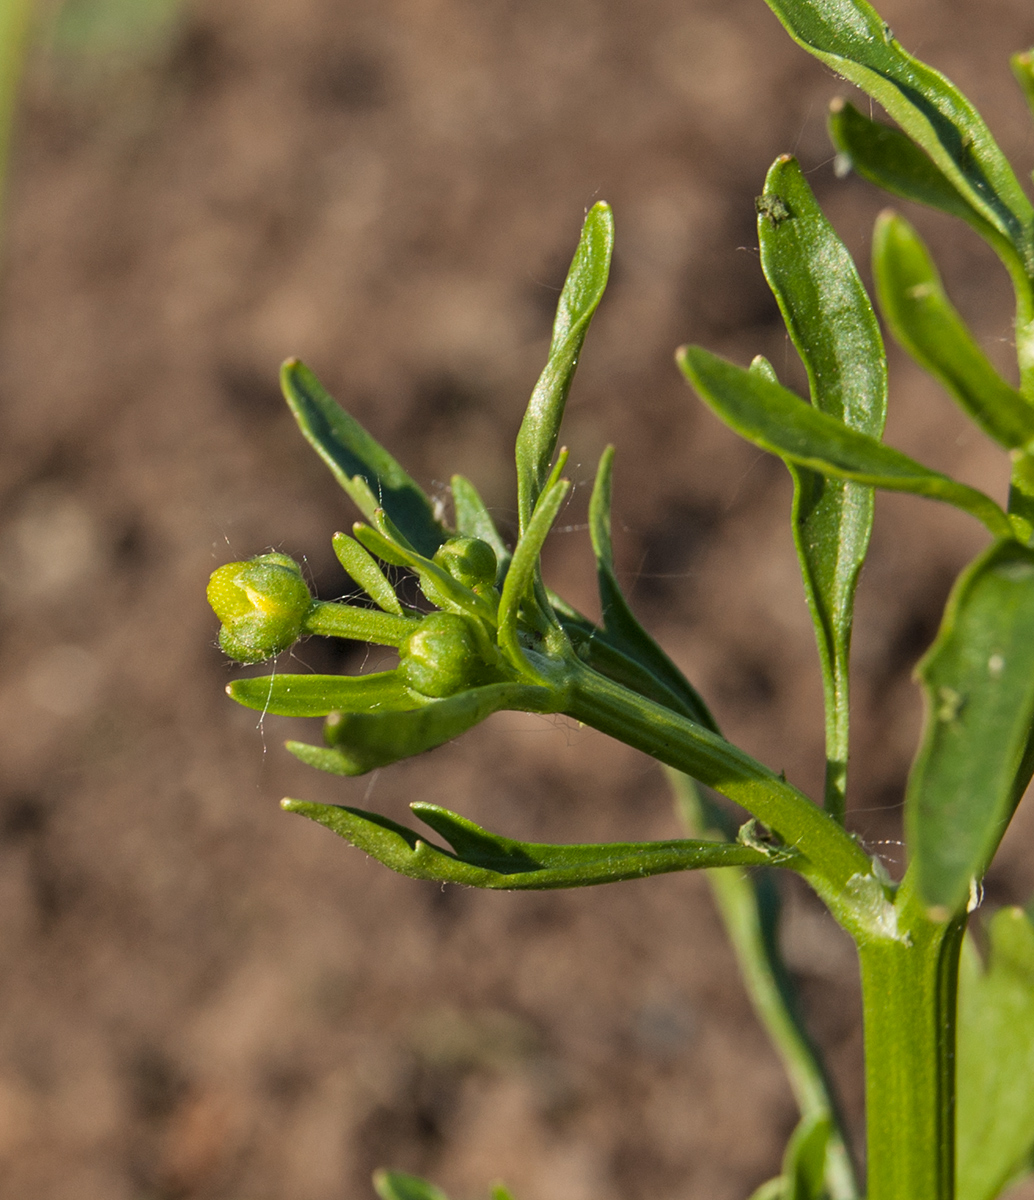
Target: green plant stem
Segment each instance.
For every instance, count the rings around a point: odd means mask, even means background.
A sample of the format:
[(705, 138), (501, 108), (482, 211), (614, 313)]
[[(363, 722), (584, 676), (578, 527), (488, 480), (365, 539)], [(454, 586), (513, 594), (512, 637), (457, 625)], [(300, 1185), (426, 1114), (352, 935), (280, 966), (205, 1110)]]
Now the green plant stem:
[(864, 851), (834, 820), (794, 787), (719, 735), (662, 706), (640, 696), (576, 662), (569, 667), (568, 694), (562, 710), (575, 719), (644, 752), (726, 795), (767, 825), (804, 857), (793, 864), (811, 883), (837, 917), (855, 936), (863, 936), (887, 918), (889, 908), (872, 873), (873, 864)]
[(952, 1200), (954, 1195), (955, 1093), (955, 1028), (958, 961), (966, 920), (964, 915), (944, 923), (929, 921), (907, 876), (899, 892), (900, 937), (858, 939), (865, 1031), (867, 1134), (867, 1200)]

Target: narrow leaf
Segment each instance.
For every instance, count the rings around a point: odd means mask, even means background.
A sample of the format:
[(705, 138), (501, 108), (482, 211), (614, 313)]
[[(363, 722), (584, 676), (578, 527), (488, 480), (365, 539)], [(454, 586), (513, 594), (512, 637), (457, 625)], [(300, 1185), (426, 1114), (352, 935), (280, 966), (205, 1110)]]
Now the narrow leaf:
[(998, 374), (947, 297), (930, 253), (915, 229), (902, 217), (887, 209), (877, 220), (873, 242), (873, 268), (881, 309), (897, 340), (923, 368), (936, 377), (964, 411), (990, 436), (1009, 449), (1024, 445), (1034, 437), (1034, 408)]
[(1034, 552), (1013, 541), (994, 544), (965, 571), (951, 594), (937, 639), (916, 670), (925, 692), (926, 712), (923, 740), (908, 783), (905, 812), (907, 840), (925, 902), (954, 915), (964, 908), (973, 880), (981, 877), (1003, 834), (1030, 775), (1025, 756), (1034, 714)]
[(614, 229), (612, 211), (606, 203), (598, 202), (589, 211), (584, 222), (579, 243), (558, 303), (547, 363), (534, 389), (519, 431), (516, 446), (519, 522), (523, 534), (548, 477), (566, 401), (586, 332), (606, 287), (613, 247)]
[(518, 684), (502, 683), (473, 688), (443, 699), (431, 701), (406, 711), (358, 712), (336, 711), (330, 714), (324, 728), (328, 749), (292, 742), (286, 744), (290, 752), (319, 769), (342, 775), (354, 776), (427, 751), (455, 738), (493, 713), (505, 709), (538, 712), (556, 711), (555, 694), (549, 689)]
[(984, 122), (969, 100), (936, 70), (905, 52), (874, 8), (863, 0), (766, 0), (772, 10), (799, 44), (875, 99), (932, 160), (965, 200), (990, 224), (1012, 243), (1027, 263), (1031, 264), (1031, 228), (1034, 212), (1010, 166)]
[(525, 528), (515, 550), (504, 584), (498, 612), (498, 642), (515, 667), (537, 678), (537, 673), (530, 664), (518, 639), (518, 620), (523, 606), (534, 600), (535, 585), (539, 575), (539, 560), (544, 543), (570, 488), (570, 481), (558, 479), (539, 499), (532, 517)]
[(375, 508), (382, 507), (418, 551), (429, 558), (449, 535), (436, 516), (432, 503), (416, 483), (403, 469), (325, 390), (311, 371), (297, 359), (288, 359), (281, 369), (281, 385), (288, 403), (303, 434), (331, 470), (342, 487), (367, 519), (373, 520)]
[[(795, 159), (784, 155), (770, 168), (759, 204), (758, 229), (762, 267), (808, 375), (813, 406), (873, 440), (881, 437), (886, 417), (887, 381), (883, 343), (872, 307), (850, 254), (825, 218)], [(841, 820), (845, 811), (849, 728), (849, 659), (855, 591), (869, 545), (874, 506), (871, 486), (847, 480), (829, 478), (789, 461), (794, 483), (792, 528), (822, 666), (825, 696), (827, 766), (824, 806)], [(767, 211), (778, 203), (778, 218)]]
[(276, 675), (236, 680), (227, 686), (227, 693), (240, 704), (269, 714), (299, 717), (324, 717), (335, 711), (364, 712), (386, 709), (397, 711), (419, 707), (420, 701), (416, 700), (394, 670), (358, 676), (320, 675)]
[(828, 1200), (829, 1194), (826, 1185), (825, 1168), (828, 1150), (833, 1131), (829, 1115), (803, 1117), (791, 1136), (783, 1162), (783, 1175), (785, 1182), (785, 1200)]
[(773, 860), (773, 856), (755, 848), (734, 844), (690, 840), (564, 846), (521, 842), (488, 832), (472, 822), (437, 806), (420, 803), (410, 805), (415, 814), (450, 843), (452, 852), (433, 845), (416, 832), (379, 815), (352, 808), (285, 800), (282, 807), (313, 819), (400, 874), (414, 878), (499, 890), (539, 890), (590, 886), (703, 867), (759, 865)]
[(667, 655), (642, 627), (632, 611), (620, 588), (614, 569), (611, 533), (611, 493), (614, 447), (608, 446), (601, 457), (589, 506), (590, 535), (596, 560), (597, 576), (605, 638), (612, 649), (656, 678), (689, 718), (716, 732), (718, 728), (704, 701)]
[(791, 392), (755, 373), (750, 373), (698, 347), (684, 347), (677, 353), (680, 367), (706, 403), (732, 429), (761, 448), (828, 476), (852, 480), (888, 490), (908, 492), (953, 504), (979, 518), (996, 537), (1011, 538), (1012, 524), (995, 502), (982, 493), (923, 466), (903, 454), (811, 407)]
[(1029, 106), (1034, 114), (1034, 51), (1028, 50), (1014, 54), (1010, 59), (1010, 64), (1015, 77), (1021, 88)]
[(457, 533), (481, 539), (491, 546), (495, 552), (498, 566), (496, 583), (501, 583), (506, 573), (511, 557), (510, 551), (500, 535), (491, 515), (473, 484), (463, 476), (455, 475), (450, 479), (455, 511)]
[(838, 150), (857, 173), (875, 185), (903, 199), (935, 208), (965, 221), (996, 250), (1011, 273), (1024, 273), (1023, 260), (1010, 240), (982, 216), (955, 187), (926, 153), (901, 131), (868, 118), (849, 103), (839, 98), (831, 103), (829, 121), (830, 136)]
[(399, 646), (407, 638), (414, 628), (415, 619), (334, 602), (322, 602), (316, 601), (310, 608), (305, 618), (303, 626), (305, 632), (317, 636), (336, 637), (388, 646)]
[(1031, 1173), (1034, 1153), (1034, 927), (1020, 908), (1002, 908), (993, 917), (987, 930), (989, 947), (986, 966), (982, 968), (971, 938), (964, 943), (959, 975), (957, 1034), (957, 1200), (993, 1200), (1010, 1184)]
[(448, 1200), (446, 1194), (436, 1187), (419, 1177), (395, 1171), (378, 1170), (374, 1174), (373, 1179), (374, 1187), (381, 1200)]
[(332, 544), (337, 558), (350, 577), (385, 611), (399, 616), (403, 615), (402, 606), (392, 586), (368, 551), (353, 539), (340, 532), (334, 535)]

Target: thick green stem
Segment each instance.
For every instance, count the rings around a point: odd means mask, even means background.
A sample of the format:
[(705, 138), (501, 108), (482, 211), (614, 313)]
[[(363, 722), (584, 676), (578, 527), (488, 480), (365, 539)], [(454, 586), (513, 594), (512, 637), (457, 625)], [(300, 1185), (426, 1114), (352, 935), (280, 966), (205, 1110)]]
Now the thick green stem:
[(954, 1193), (955, 1024), (958, 963), (966, 916), (942, 924), (928, 920), (906, 877), (900, 893), (901, 938), (858, 939), (865, 1029), (868, 1200), (952, 1200)]

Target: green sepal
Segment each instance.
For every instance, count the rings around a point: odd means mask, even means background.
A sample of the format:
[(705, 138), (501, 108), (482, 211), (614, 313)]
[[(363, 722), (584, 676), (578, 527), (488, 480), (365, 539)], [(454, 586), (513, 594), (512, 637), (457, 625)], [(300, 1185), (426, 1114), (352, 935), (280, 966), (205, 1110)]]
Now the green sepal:
[(825, 475), (854, 481), (889, 490), (906, 492), (953, 504), (981, 520), (997, 538), (1013, 537), (1013, 528), (1007, 516), (990, 497), (912, 460), (905, 455), (815, 409), (793, 393), (757, 373), (752, 373), (694, 346), (681, 348), (677, 356), (681, 369), (708, 406), (738, 434), (763, 449)]
[(1008, 449), (1025, 445), (1034, 437), (1034, 408), (999, 375), (948, 298), (929, 251), (915, 229), (901, 216), (888, 210), (878, 216), (873, 237), (873, 269), (881, 310), (897, 341), (925, 370), (934, 375), (960, 406), (983, 431)]
[(511, 553), (500, 535), (493, 519), (480, 495), (472, 483), (463, 476), (455, 475), (451, 479), (451, 489), (453, 497), (457, 533), (478, 538), (489, 544), (495, 552), (497, 563), (496, 583), (501, 585), (511, 558)]
[(285, 800), (281, 806), (317, 821), (396, 872), (413, 878), (498, 890), (539, 890), (590, 886), (703, 867), (752, 866), (793, 859), (792, 852), (762, 850), (738, 844), (688, 840), (592, 845), (552, 845), (520, 842), (488, 832), (467, 819), (433, 804), (411, 803), (412, 812), (450, 844), (451, 851), (434, 846), (418, 833), (381, 816), (358, 809)]
[(429, 558), (449, 534), (436, 516), (433, 504), (420, 487), (379, 443), (327, 393), (311, 370), (297, 359), (288, 359), (281, 368), (281, 384), (284, 395), (303, 434), (330, 469), (339, 483), (367, 519), (373, 521), (376, 508), (383, 508), (413, 546)]
[(868, 181), (902, 199), (934, 208), (965, 221), (991, 245), (1014, 277), (1024, 274), (1024, 261), (1011, 240), (985, 219), (955, 187), (926, 153), (901, 131), (866, 117), (847, 101), (837, 97), (830, 105), (829, 128), (831, 140), (852, 169)]
[(505, 709), (538, 712), (557, 712), (563, 698), (550, 689), (511, 683), (499, 683), (474, 688), (443, 699), (430, 700), (416, 708), (405, 711), (366, 712), (335, 712), (329, 715), (324, 730), (327, 749), (294, 742), (287, 742), (288, 750), (311, 765), (334, 774), (354, 776), (427, 751), (455, 738), (493, 713)]
[(378, 1170), (373, 1174), (373, 1184), (378, 1196), (383, 1200), (450, 1200), (443, 1191), (419, 1177), (396, 1171)]
[(516, 456), (518, 483), (518, 510), (521, 533), (525, 531), (548, 478), (566, 401), (586, 334), (607, 283), (614, 241), (614, 224), (610, 206), (598, 201), (586, 215), (579, 242), (560, 296), (546, 365), (532, 393), (517, 437)]
[[(498, 643), (513, 665), (531, 678), (539, 680), (538, 672), (528, 660), (518, 638), (518, 620), (523, 608), (537, 602), (536, 585), (539, 580), (539, 562), (542, 548), (570, 488), (569, 480), (557, 479), (539, 498), (533, 514), (517, 544), (504, 583), (498, 611)], [(551, 610), (541, 616), (554, 618)]]
[[(589, 648), (579, 656), (593, 666), (608, 659), (606, 652), (594, 653), (593, 641), (602, 637), (613, 653), (634, 664), (662, 685), (665, 693), (687, 717), (716, 732), (720, 732), (715, 721), (702, 698), (665, 653), (643, 628), (633, 613), (620, 588), (614, 569), (611, 529), (611, 500), (614, 447), (609, 445), (601, 456), (589, 505), (589, 527), (596, 565), (603, 629), (579, 644)], [(603, 672), (628, 686), (635, 687), (635, 674), (627, 672), (621, 677), (620, 664), (611, 658), (611, 671)]]
[(959, 1200), (991, 1200), (1034, 1170), (1034, 926), (1021, 908), (1009, 907), (998, 910), (987, 926), (987, 965), (982, 967), (971, 937), (964, 942), (959, 973), (957, 1032), (956, 1194)]
[[(807, 370), (813, 407), (872, 439), (881, 438), (887, 409), (887, 373), (883, 343), (873, 309), (850, 254), (824, 216), (796, 160), (784, 155), (770, 167), (759, 206), (758, 231), (762, 266), (792, 340)], [(855, 592), (871, 534), (874, 505), (872, 488), (861, 483), (828, 477), (788, 461), (794, 484), (792, 528), (822, 668), (825, 698), (827, 764), (824, 806), (841, 820), (845, 811), (849, 721), (849, 660)], [(778, 218), (769, 214), (777, 202)]]
[(247, 561), (224, 564), (211, 574), (207, 588), (207, 600), (222, 623), (219, 634), (219, 645), (229, 657), (246, 664), (257, 663), (281, 653), (295, 643), (305, 630), (305, 622), (313, 607), (313, 600), (297, 563), (288, 556), (275, 552), (257, 556)]
[(1000, 841), (1030, 777), (1028, 745), (1034, 709), (1034, 552), (1015, 542), (996, 543), (967, 568), (952, 590), (936, 640), (916, 670), (925, 691), (926, 712), (923, 739), (909, 779), (905, 804), (906, 836), (921, 895), (928, 905), (950, 916), (965, 909), (974, 881), (980, 879)]
[(1034, 212), (1008, 162), (975, 107), (946, 77), (905, 51), (875, 9), (863, 0), (766, 0), (793, 39), (842, 77), (851, 81), (876, 100), (913, 140), (923, 149), (966, 202), (1010, 242), (1030, 268), (1032, 261), (1031, 229)]
[(357, 676), (298, 674), (287, 674), (235, 680), (226, 689), (231, 698), (246, 707), (274, 715), (301, 717), (324, 717), (335, 711), (359, 712), (414, 709), (422, 703), (415, 698), (394, 670)]
[(334, 552), (342, 566), (348, 574), (383, 611), (399, 616), (403, 615), (403, 608), (391, 584), (367, 550), (359, 543), (345, 534), (339, 532), (334, 534), (332, 541)]

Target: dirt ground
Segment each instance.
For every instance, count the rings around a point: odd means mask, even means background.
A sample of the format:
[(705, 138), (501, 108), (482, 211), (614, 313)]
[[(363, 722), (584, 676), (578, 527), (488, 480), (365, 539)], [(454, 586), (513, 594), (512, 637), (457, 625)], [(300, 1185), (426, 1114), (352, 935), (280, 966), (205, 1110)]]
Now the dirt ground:
[[(759, 350), (800, 381), (757, 261), (753, 200), (775, 155), (792, 150), (860, 262), (882, 198), (858, 179), (835, 180), (823, 125), (827, 101), (846, 87), (792, 45), (760, 0), (348, 0), (210, 0), (196, 5), (147, 61), (97, 64), (40, 49), (29, 72), (10, 189), (0, 327), (0, 1194), (23, 1200), (361, 1200), (378, 1164), (429, 1174), (457, 1200), (480, 1200), (499, 1177), (523, 1200), (738, 1200), (775, 1171), (795, 1112), (778, 1064), (753, 1020), (701, 878), (685, 875), (580, 892), (512, 895), (446, 890), (397, 877), (276, 803), (283, 794), (360, 805), (403, 819), (409, 799), (435, 800), (509, 836), (561, 841), (677, 836), (662, 777), (649, 760), (565, 721), (508, 713), (426, 757), (350, 782), (317, 775), (281, 749), (303, 725), (240, 710), (222, 692), (235, 673), (218, 651), (203, 584), (217, 564), (275, 547), (303, 559), (322, 597), (345, 589), (329, 541), (355, 514), (296, 430), (275, 389), (279, 360), (297, 353), (435, 495), (456, 470), (474, 479), (504, 523), (513, 513), (512, 437), (546, 350), (552, 307), (586, 207), (600, 197), (615, 205), (618, 239), (612, 285), (588, 340), (565, 427), (579, 489), (546, 554), (549, 582), (581, 608), (595, 610), (584, 506), (599, 451), (618, 444), (614, 513), (623, 578), (643, 619), (704, 692), (728, 735), (809, 792), (819, 787), (822, 749), (820, 680), (789, 533), (787, 473), (716, 424), (679, 379), (671, 355), (688, 339), (745, 362)], [(986, 536), (968, 517), (920, 500), (883, 497), (859, 601), (852, 827), (899, 864), (900, 799), (921, 712), (909, 671), (933, 634), (950, 581)], [(1034, 16), (1022, 0), (890, 0), (883, 10), (899, 37), (969, 91), (1024, 175), (1034, 160), (1034, 131), (1005, 59), (1034, 40)], [(818, 1040), (828, 1049), (856, 1138), (861, 1122), (859, 1006), (852, 949), (803, 890), (789, 889), (786, 943)], [(888, 441), (1003, 496), (1004, 460), (896, 353)], [(955, 298), (1004, 369), (1010, 357), (1010, 299), (1005, 276), (975, 236), (920, 213)], [(989, 902), (1023, 901), (1034, 891), (1033, 818), (1022, 810), (988, 886)], [(361, 652), (307, 642), (293, 656), (313, 669), (358, 669)]]

